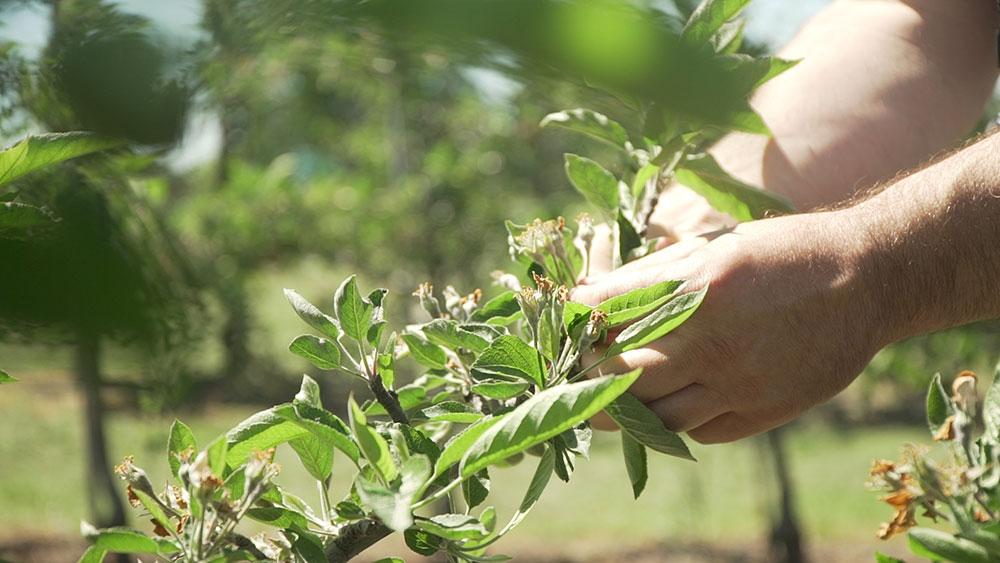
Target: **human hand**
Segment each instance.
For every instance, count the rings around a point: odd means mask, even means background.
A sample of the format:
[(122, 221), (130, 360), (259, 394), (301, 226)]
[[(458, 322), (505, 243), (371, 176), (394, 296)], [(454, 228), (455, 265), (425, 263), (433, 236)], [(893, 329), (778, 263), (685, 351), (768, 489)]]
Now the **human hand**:
[[(607, 274), (591, 277), (572, 292), (571, 299), (591, 305), (633, 289), (672, 279), (688, 280), (687, 290), (710, 287), (701, 308), (680, 328), (649, 347), (628, 352), (601, 364), (600, 373), (621, 373), (641, 366), (645, 372), (630, 390), (652, 409), (671, 430), (688, 432), (693, 439), (705, 443), (727, 442), (762, 432), (786, 422), (842, 390), (859, 374), (877, 350), (892, 340), (874, 301), (865, 272), (866, 238), (851, 213), (840, 211), (783, 217), (743, 224), (711, 241), (700, 240), (673, 245)], [(598, 428), (615, 427), (604, 414), (593, 421)]]

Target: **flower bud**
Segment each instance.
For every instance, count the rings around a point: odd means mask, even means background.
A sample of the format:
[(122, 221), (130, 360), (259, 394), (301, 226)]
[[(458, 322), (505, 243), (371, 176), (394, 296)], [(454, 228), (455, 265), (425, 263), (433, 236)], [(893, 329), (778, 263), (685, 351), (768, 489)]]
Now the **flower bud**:
[(442, 314), (440, 303), (437, 298), (433, 295), (433, 286), (426, 282), (419, 285), (417, 289), (412, 294), (418, 298), (421, 307), (433, 318), (440, 318)]
[(607, 321), (607, 315), (602, 311), (594, 309), (590, 314), (590, 318), (584, 328), (578, 341), (577, 346), (580, 351), (588, 350), (594, 343), (599, 341), (603, 336), (605, 332)]

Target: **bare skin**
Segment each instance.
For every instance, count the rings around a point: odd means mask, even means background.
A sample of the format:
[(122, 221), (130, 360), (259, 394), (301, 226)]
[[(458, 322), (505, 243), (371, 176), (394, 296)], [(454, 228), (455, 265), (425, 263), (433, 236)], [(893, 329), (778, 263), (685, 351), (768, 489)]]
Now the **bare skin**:
[[(1000, 138), (994, 135), (893, 183), (871, 199), (833, 211), (815, 212), (743, 224), (710, 240), (699, 235), (726, 225), (724, 221), (682, 188), (672, 188), (656, 211), (654, 232), (679, 242), (615, 271), (593, 276), (573, 292), (573, 299), (592, 304), (619, 293), (667, 279), (687, 279), (692, 288), (709, 285), (708, 297), (699, 312), (680, 329), (645, 349), (630, 352), (601, 367), (607, 373), (643, 366), (644, 374), (632, 390), (672, 428), (705, 443), (728, 442), (768, 430), (795, 417), (847, 387), (880, 348), (908, 336), (1000, 315)], [(761, 91), (753, 102), (775, 132), (774, 140), (735, 135), (721, 141), (712, 152), (736, 176), (787, 196), (804, 210), (829, 205), (854, 196), (859, 189), (882, 182), (956, 142), (974, 124), (996, 80), (995, 5), (991, 0), (926, 1), (846, 0), (833, 4), (806, 27), (783, 54), (805, 61)]]

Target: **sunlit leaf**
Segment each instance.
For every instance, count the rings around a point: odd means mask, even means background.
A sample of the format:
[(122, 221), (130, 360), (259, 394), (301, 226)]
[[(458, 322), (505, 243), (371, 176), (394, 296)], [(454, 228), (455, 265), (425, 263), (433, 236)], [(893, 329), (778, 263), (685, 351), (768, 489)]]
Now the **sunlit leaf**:
[(382, 436), (367, 424), (367, 418), (352, 396), (348, 399), (348, 406), (350, 418), (350, 426), (357, 440), (362, 454), (379, 474), (385, 483), (393, 481), (398, 474), (398, 470), (390, 452), (389, 445)]
[(590, 159), (573, 154), (565, 154), (565, 166), (566, 174), (573, 186), (585, 197), (588, 202), (609, 217), (614, 218), (619, 206), (619, 198), (618, 181), (613, 174), (605, 169), (598, 163)]
[(340, 330), (335, 319), (321, 311), (302, 296), (293, 290), (289, 289), (284, 289), (284, 293), (287, 299), (295, 311), (301, 319), (330, 339), (336, 340), (340, 334)]
[(606, 313), (607, 317), (606, 323), (610, 329), (633, 321), (646, 315), (657, 309), (672, 298), (684, 282), (675, 280), (668, 280), (646, 287), (638, 288), (608, 299), (597, 305), (596, 309)]
[(912, 552), (918, 556), (934, 560), (954, 561), (960, 563), (987, 563), (993, 560), (987, 550), (982, 546), (974, 542), (943, 531), (918, 527), (910, 530), (908, 534), (909, 546)]
[(734, 178), (721, 168), (711, 156), (707, 154), (682, 160), (675, 173), (676, 180), (702, 196), (714, 209), (727, 214), (741, 222), (764, 218), (770, 215), (793, 212), (793, 207), (789, 202), (780, 196), (745, 184)]
[(440, 514), (425, 518), (420, 518), (415, 521), (416, 527), (434, 535), (452, 541), (475, 540), (480, 539), (490, 534), (479, 520), (472, 515), (462, 514)]
[(29, 136), (12, 146), (0, 151), (0, 187), (25, 175), (50, 165), (103, 150), (123, 146), (123, 141), (109, 138), (88, 132), (68, 132), (64, 133), (49, 133)]
[(0, 384), (11, 383), (17, 382), (18, 380), (2, 370), (0, 370)]
[(698, 45), (708, 43), (725, 23), (737, 16), (750, 0), (703, 0), (693, 13), (682, 30), (682, 38), (689, 43)]
[(359, 474), (355, 482), (358, 494), (362, 500), (387, 527), (395, 531), (401, 532), (413, 526), (412, 507), (416, 495), (431, 476), (431, 464), (427, 457), (422, 455), (414, 455), (403, 462), (400, 469), (401, 478), (397, 484), (390, 487), (365, 479), (363, 474)]
[(575, 383), (549, 388), (534, 395), (515, 409), (501, 418), (499, 423), (492, 426), (469, 449), (461, 463), (461, 473), (465, 478), (488, 466), (545, 441), (573, 427), (597, 413), (625, 391), (638, 377), (642, 370), (635, 370), (625, 375), (606, 376)]
[(605, 408), (605, 412), (618, 424), (624, 434), (630, 435), (636, 442), (661, 453), (694, 461), (694, 459), (682, 438), (677, 434), (666, 429), (661, 419), (633, 395), (625, 392)]
[(945, 423), (947, 418), (954, 413), (954, 409), (950, 399), (942, 384), (940, 374), (935, 374), (928, 388), (926, 399), (926, 415), (929, 428), (932, 434), (936, 434), (941, 426)]
[(522, 394), (529, 388), (530, 384), (526, 382), (513, 382), (491, 379), (477, 383), (471, 387), (471, 391), (476, 394), (489, 398), (499, 400), (505, 400), (510, 399)]
[(627, 131), (620, 124), (604, 115), (594, 111), (582, 108), (578, 108), (547, 114), (540, 123), (541, 127), (552, 125), (568, 129), (572, 131), (584, 134), (596, 139), (603, 141), (620, 150), (629, 150), (631, 145)]
[(648, 479), (648, 471), (646, 450), (644, 446), (631, 437), (628, 433), (621, 432), (621, 440), (624, 460), (635, 499), (638, 499), (645, 487)]
[(443, 369), (447, 361), (447, 356), (444, 350), (438, 345), (428, 342), (417, 336), (412, 334), (403, 334), (401, 337), (409, 350), (411, 357), (420, 364), (433, 369)]
[(346, 334), (359, 341), (365, 341), (367, 332), (373, 321), (373, 305), (362, 297), (357, 287), (356, 276), (352, 275), (343, 282), (335, 293), (335, 310), (341, 328)]
[(289, 346), (289, 350), (293, 353), (309, 361), (318, 368), (328, 370), (338, 369), (340, 366), (341, 352), (332, 341), (311, 335), (300, 335), (293, 340)]
[(526, 381), (540, 387), (544, 386), (545, 374), (545, 361), (539, 352), (518, 337), (511, 335), (504, 335), (493, 341), (481, 354), (472, 367), (473, 378), (482, 379), (491, 379), (496, 378), (509, 380), (518, 379)]
[(705, 296), (707, 288), (680, 295), (671, 299), (643, 319), (629, 326), (618, 335), (608, 349), (606, 355), (610, 357), (627, 351), (643, 347), (661, 338), (685, 322), (699, 307)]
[(169, 431), (167, 453), (168, 463), (172, 473), (175, 477), (178, 476), (179, 469), (181, 464), (180, 455), (187, 451), (193, 452), (197, 450), (197, 446), (195, 438), (189, 427), (182, 422), (175, 419)]

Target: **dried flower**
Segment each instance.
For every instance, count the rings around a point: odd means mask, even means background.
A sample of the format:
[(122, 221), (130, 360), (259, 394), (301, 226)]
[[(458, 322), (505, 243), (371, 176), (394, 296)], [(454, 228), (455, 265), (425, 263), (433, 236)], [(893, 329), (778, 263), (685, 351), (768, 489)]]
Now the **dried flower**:
[(975, 416), (976, 411), (977, 399), (976, 387), (977, 379), (976, 375), (970, 371), (963, 371), (957, 375), (952, 384), (952, 399), (961, 410), (970, 416)]

